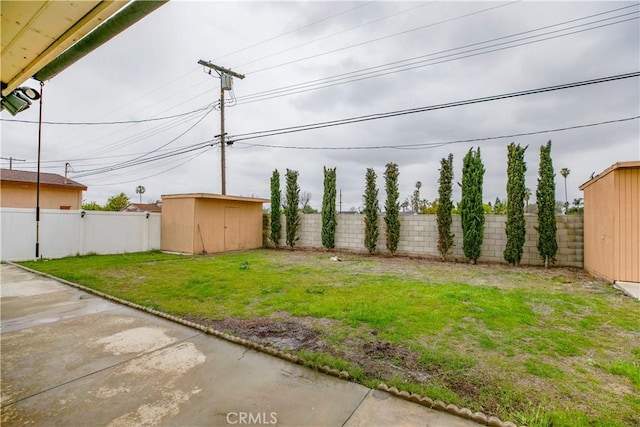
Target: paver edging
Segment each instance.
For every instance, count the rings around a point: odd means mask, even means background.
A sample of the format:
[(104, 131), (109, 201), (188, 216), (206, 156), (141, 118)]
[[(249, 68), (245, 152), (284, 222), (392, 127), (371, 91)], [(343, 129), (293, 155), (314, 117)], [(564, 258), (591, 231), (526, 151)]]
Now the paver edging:
[(440, 400), (433, 400), (428, 397), (415, 393), (410, 393), (404, 390), (400, 390), (396, 387), (390, 387), (384, 383), (380, 383), (376, 389), (383, 391), (395, 396), (412, 402), (417, 403), (432, 409), (444, 412), (463, 418), (471, 420), (478, 423), (492, 427), (518, 427), (514, 423), (507, 421), (505, 422), (494, 416), (487, 417), (487, 415), (481, 412), (473, 412), (468, 408), (460, 408), (453, 404), (447, 404)]
[[(349, 381), (353, 379), (347, 371), (335, 369), (326, 365), (318, 366), (312, 362), (287, 352), (217, 330), (185, 319), (125, 300), (67, 280), (8, 261), (7, 264), (70, 286), (100, 297), (165, 319), (179, 324), (199, 330), (204, 333), (284, 360), (304, 366), (341, 379)], [(483, 412), (473, 412), (467, 408), (459, 408), (455, 405), (445, 403), (439, 400), (433, 400), (428, 397), (406, 391), (380, 383), (377, 389), (391, 394), (395, 396), (439, 411), (446, 412), (459, 417), (471, 420), (490, 427), (518, 427), (510, 421), (504, 422), (494, 416), (487, 417)]]

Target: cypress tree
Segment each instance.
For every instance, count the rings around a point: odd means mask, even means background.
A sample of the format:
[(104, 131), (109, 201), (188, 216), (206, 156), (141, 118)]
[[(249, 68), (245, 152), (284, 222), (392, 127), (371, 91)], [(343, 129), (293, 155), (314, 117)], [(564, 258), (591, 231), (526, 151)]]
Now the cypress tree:
[(540, 256), (547, 269), (549, 262), (555, 263), (558, 247), (556, 237), (557, 227), (556, 223), (555, 210), (556, 197), (555, 194), (555, 177), (551, 154), (551, 140), (545, 145), (540, 147), (540, 158), (539, 175), (536, 193), (536, 197), (538, 208), (538, 227), (535, 227), (539, 234), (537, 247)]
[(465, 256), (471, 260), (474, 265), (481, 254), (481, 248), (483, 240), (484, 227), (485, 217), (482, 198), (483, 180), (485, 169), (481, 159), (480, 148), (478, 147), (475, 153), (472, 147), (463, 159), (462, 186), (462, 197), (460, 206), (462, 227), (463, 231), (463, 249)]
[(398, 180), (399, 172), (397, 164), (393, 163), (387, 163), (385, 173), (385, 185), (387, 196), (385, 206), (385, 216), (384, 218), (386, 226), (386, 248), (393, 254), (397, 251), (400, 235), (399, 211), (400, 211), (399, 199)]
[(324, 189), (322, 209), (322, 228), (321, 237), (323, 246), (330, 249), (335, 247), (336, 214), (336, 168), (334, 167), (333, 169), (324, 167)]
[(286, 205), (284, 209), (286, 228), (286, 244), (292, 249), (298, 239), (298, 232), (300, 224), (300, 214), (298, 209), (300, 188), (297, 182), (298, 175), (297, 171), (286, 169)]
[(454, 236), (451, 231), (453, 203), (451, 199), (452, 195), (453, 165), (453, 154), (450, 153), (448, 158), (442, 158), (440, 171), (439, 184), (437, 214), (438, 236), (438, 250), (444, 260), (454, 243)]
[(280, 218), (281, 214), (281, 207), (280, 176), (277, 169), (273, 171), (271, 179), (271, 223), (270, 240), (277, 248), (281, 237), (281, 222)]
[(366, 172), (366, 184), (364, 196), (364, 215), (365, 228), (364, 245), (370, 253), (374, 253), (376, 250), (377, 242), (379, 234), (378, 225), (378, 212), (379, 208), (378, 201), (378, 190), (376, 187), (376, 180), (377, 176), (373, 168), (368, 168)]
[(524, 213), (524, 201), (526, 189), (525, 181), (526, 165), (524, 159), (524, 155), (527, 147), (522, 147), (512, 142), (508, 147), (507, 186), (507, 218), (505, 231), (507, 236), (506, 245), (503, 254), (504, 259), (510, 264), (515, 265), (519, 264), (522, 258), (526, 232), (526, 227)]

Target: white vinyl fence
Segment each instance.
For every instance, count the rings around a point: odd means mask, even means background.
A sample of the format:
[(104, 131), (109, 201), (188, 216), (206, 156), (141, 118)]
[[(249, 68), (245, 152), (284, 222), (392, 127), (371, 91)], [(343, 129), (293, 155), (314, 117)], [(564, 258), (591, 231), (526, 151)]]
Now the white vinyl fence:
[[(84, 211), (41, 210), (40, 221), (40, 254), (42, 258), (58, 258), (91, 253), (108, 254), (146, 251), (160, 248), (161, 240), (161, 213), (115, 212)], [(35, 209), (11, 208), (0, 208), (0, 238), (1, 242), (0, 259), (7, 261), (17, 261), (35, 259), (36, 235), (36, 218)]]

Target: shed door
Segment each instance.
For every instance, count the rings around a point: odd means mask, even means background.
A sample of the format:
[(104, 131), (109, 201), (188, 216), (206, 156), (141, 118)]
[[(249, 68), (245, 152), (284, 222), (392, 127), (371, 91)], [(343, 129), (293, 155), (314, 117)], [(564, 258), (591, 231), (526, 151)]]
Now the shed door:
[(239, 208), (231, 207), (225, 207), (224, 238), (224, 251), (240, 250), (240, 221)]

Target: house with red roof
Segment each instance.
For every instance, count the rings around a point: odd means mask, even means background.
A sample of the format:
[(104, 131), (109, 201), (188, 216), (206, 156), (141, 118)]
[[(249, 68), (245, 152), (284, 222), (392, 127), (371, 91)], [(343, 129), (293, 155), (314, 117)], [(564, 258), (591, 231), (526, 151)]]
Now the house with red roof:
[[(83, 191), (87, 190), (87, 186), (57, 174), (40, 172), (40, 209), (49, 209), (76, 210), (81, 209)], [(0, 169), (0, 207), (23, 208), (36, 208), (37, 172), (7, 169)]]
[(121, 211), (126, 212), (144, 212), (157, 213), (161, 213), (162, 209), (162, 205), (161, 201), (156, 201), (156, 203), (130, 203)]

